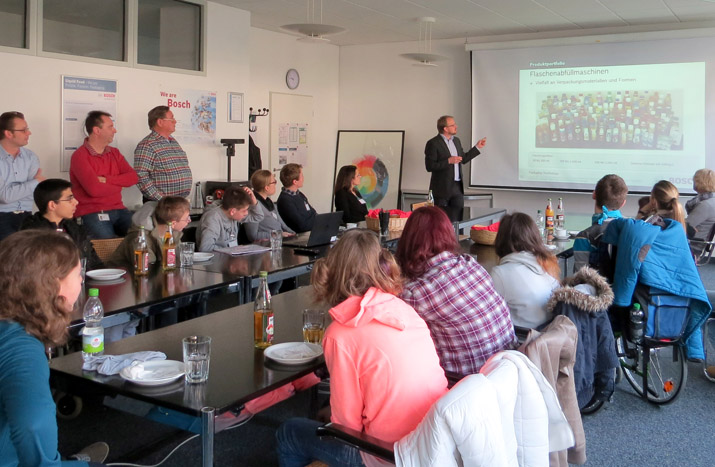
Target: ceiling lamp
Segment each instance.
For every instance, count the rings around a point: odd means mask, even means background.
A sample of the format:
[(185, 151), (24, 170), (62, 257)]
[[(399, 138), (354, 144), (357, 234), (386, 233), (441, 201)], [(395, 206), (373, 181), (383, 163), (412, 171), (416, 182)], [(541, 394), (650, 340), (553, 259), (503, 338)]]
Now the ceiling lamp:
[(331, 41), (323, 36), (340, 33), (346, 31), (346, 29), (338, 26), (323, 24), (322, 19), (322, 0), (320, 0), (320, 8), (318, 22), (316, 22), (316, 13), (315, 4), (316, 0), (307, 0), (307, 23), (290, 24), (281, 26), (282, 29), (302, 35), (298, 40), (304, 42), (323, 43)]
[(418, 43), (418, 53), (411, 53), (399, 54), (403, 57), (415, 61), (414, 66), (430, 66), (434, 67), (438, 66), (434, 62), (448, 59), (448, 57), (431, 53), (432, 39), (432, 26), (437, 20), (433, 17), (422, 17), (418, 19), (420, 23)]

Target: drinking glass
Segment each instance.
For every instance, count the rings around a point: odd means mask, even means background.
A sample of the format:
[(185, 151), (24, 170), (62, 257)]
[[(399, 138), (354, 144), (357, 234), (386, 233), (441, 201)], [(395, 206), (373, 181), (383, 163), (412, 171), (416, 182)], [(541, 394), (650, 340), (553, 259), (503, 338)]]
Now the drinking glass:
[(303, 332), (304, 342), (316, 344), (320, 344), (324, 335), (325, 329), (325, 319), (326, 313), (324, 310), (306, 309), (303, 312)]
[(378, 215), (380, 228), (380, 236), (387, 236), (389, 231), (389, 227), (390, 215), (389, 211), (385, 211), (381, 210)]
[(190, 336), (182, 339), (183, 347), (183, 357), (185, 368), (185, 380), (189, 383), (201, 383), (207, 381), (209, 374), (209, 370), (211, 346), (211, 337), (205, 336)]
[(280, 230), (271, 230), (270, 237), (270, 241), (271, 249), (274, 250), (280, 250), (282, 247), (282, 231)]
[(181, 267), (193, 265), (193, 256), (195, 249), (195, 243), (191, 242), (180, 242), (180, 247)]

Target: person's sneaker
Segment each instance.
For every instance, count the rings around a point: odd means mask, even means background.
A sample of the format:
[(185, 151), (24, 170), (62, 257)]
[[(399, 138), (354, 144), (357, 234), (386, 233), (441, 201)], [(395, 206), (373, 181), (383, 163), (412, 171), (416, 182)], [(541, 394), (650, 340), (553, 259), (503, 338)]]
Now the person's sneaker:
[(105, 442), (96, 442), (84, 448), (79, 452), (69, 457), (72, 460), (76, 460), (88, 462), (103, 463), (107, 458), (109, 451), (109, 445)]

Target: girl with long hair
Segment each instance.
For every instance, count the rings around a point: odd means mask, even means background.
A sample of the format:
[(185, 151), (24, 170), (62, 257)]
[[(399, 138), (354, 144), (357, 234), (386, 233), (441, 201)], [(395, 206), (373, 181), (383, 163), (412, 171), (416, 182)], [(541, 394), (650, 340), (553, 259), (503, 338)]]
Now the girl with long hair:
[(343, 211), (343, 223), (355, 223), (364, 221), (368, 213), (368, 208), (357, 187), (360, 184), (361, 176), (355, 165), (347, 165), (340, 168), (336, 180), (334, 190), (336, 211)]
[(655, 225), (664, 226), (662, 219), (665, 218), (673, 219), (681, 224), (684, 230), (686, 230), (685, 213), (683, 206), (679, 203), (679, 191), (672, 183), (666, 180), (661, 180), (653, 186), (650, 197), (650, 203), (640, 210), (646, 214), (635, 217), (638, 219), (643, 219), (647, 222)]
[(496, 253), (500, 258), (500, 263), (491, 270), (495, 288), (507, 302), (515, 325), (531, 328), (536, 328), (551, 320), (552, 316), (546, 310), (546, 304), (553, 290), (559, 286), (560, 270), (556, 256), (547, 249), (543, 242), (539, 231), (533, 219), (525, 213), (516, 212), (502, 217), (495, 242)]
[[(326, 257), (316, 262), (312, 276), (316, 299), (331, 306), (330, 313), (333, 320), (326, 331), (323, 342), (325, 359), (330, 375), (330, 404), (332, 421), (390, 443), (399, 440), (415, 428), (434, 402), (447, 391), (447, 382), (425, 323), (411, 307), (397, 297), (401, 289), (400, 271), (390, 252), (381, 248), (377, 235), (365, 229), (354, 229), (345, 233)], [(314, 432), (321, 422), (305, 419), (292, 419), (282, 424), (277, 433), (280, 466), (304, 466), (317, 459), (330, 465), (353, 466), (374, 465), (375, 459), (367, 455), (362, 456), (357, 449), (329, 439), (319, 439)]]
[(428, 325), (440, 358), (441, 365), (445, 370), (465, 375), (476, 373), (490, 356), (502, 350), (513, 348), (517, 341), (507, 305), (495, 289), (488, 273), (472, 256), (457, 253), (458, 246), (453, 226), (442, 209), (437, 207), (422, 207), (412, 212), (398, 244), (397, 259), (407, 280), (401, 298), (415, 309)]

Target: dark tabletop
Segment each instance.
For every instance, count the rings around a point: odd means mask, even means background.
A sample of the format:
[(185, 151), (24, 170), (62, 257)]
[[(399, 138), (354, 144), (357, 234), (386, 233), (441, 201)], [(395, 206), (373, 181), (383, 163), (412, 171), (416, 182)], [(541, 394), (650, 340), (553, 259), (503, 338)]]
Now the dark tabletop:
[[(202, 407), (214, 407), (220, 413), (233, 407), (239, 407), (246, 402), (315, 370), (325, 364), (322, 357), (304, 365), (294, 366), (281, 365), (269, 360), (264, 361), (263, 351), (255, 349), (253, 343), (253, 303), (222, 311), (116, 342), (107, 344), (106, 354), (120, 354), (148, 350), (163, 351), (169, 360), (182, 360), (182, 338), (192, 335), (206, 335), (212, 337), (212, 343), (209, 380), (202, 384), (185, 384), (183, 378), (168, 385), (149, 387), (139, 386), (126, 381), (119, 376), (105, 376), (81, 370), (82, 360), (80, 352), (53, 359), (50, 364), (52, 384), (79, 394), (85, 391), (99, 391), (111, 394), (121, 394), (198, 416)], [(305, 287), (274, 296), (272, 303), (275, 315), (275, 343), (302, 341), (302, 310), (309, 307), (320, 308), (312, 303), (310, 295), (312, 288)]]

